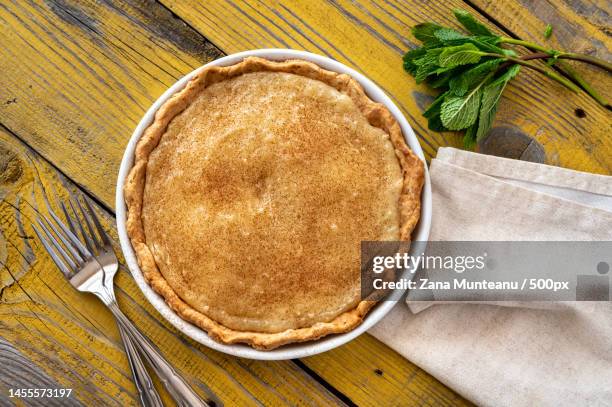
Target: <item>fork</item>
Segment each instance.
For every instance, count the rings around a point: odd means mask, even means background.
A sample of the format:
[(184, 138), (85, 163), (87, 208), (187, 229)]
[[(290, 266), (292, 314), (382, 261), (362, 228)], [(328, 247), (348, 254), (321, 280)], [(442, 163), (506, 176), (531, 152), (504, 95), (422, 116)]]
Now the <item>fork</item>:
[[(179, 407), (209, 406), (185, 381), (165, 359), (154, 344), (137, 329), (119, 308), (115, 298), (113, 281), (119, 265), (118, 260), (113, 250), (110, 239), (102, 227), (96, 214), (87, 199), (83, 198), (84, 206), (78, 198), (70, 197), (69, 208), (62, 202), (57, 202), (67, 221), (68, 227), (53, 210), (45, 194), (45, 201), (50, 219), (37, 211), (36, 225), (32, 225), (34, 231), (57, 266), (77, 291), (93, 293), (108, 307), (116, 319), (126, 351), (131, 370), (142, 405), (155, 407), (163, 405), (150, 377), (139, 354), (141, 353), (157, 375)], [(86, 226), (79, 220), (81, 216)], [(70, 216), (70, 209), (75, 216)], [(82, 240), (78, 237), (80, 232)]]

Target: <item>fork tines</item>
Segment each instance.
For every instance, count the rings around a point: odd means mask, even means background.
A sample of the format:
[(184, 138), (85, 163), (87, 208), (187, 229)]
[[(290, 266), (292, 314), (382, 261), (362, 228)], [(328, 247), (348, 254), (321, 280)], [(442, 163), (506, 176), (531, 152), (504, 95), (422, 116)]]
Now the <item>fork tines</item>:
[[(70, 196), (69, 203), (72, 215), (64, 203), (56, 199), (57, 204), (61, 209), (67, 221), (66, 224), (51, 207), (45, 194), (44, 198), (50, 218), (46, 216), (37, 210), (36, 225), (32, 224), (33, 229), (45, 248), (61, 271), (68, 277), (78, 271), (86, 262), (91, 261), (96, 254), (105, 251), (104, 246), (110, 246), (110, 240), (102, 227), (96, 214), (87, 199), (83, 198), (84, 206), (77, 197)], [(82, 217), (89, 233), (86, 232), (83, 222), (78, 220)], [(82, 235), (82, 241), (78, 234)]]

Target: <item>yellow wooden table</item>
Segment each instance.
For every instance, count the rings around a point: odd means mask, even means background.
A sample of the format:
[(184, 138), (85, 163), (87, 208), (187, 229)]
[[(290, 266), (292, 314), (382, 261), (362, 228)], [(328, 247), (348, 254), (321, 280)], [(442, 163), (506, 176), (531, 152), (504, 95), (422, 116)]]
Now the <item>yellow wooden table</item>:
[[(116, 238), (113, 213), (116, 175), (123, 150), (134, 127), (153, 100), (182, 75), (215, 58), (246, 49), (276, 47), (303, 49), (329, 56), (359, 70), (378, 83), (402, 109), (419, 138), (429, 160), (441, 145), (460, 145), (459, 135), (430, 133), (421, 114), (432, 93), (402, 71), (401, 55), (415, 43), (408, 29), (426, 19), (453, 26), (452, 8), (466, 8), (504, 35), (543, 42), (542, 32), (548, 22), (555, 26), (549, 45), (610, 59), (609, 16), (605, 0), (492, 1), (360, 0), (353, 1), (163, 0), (0, 0), (0, 405), (27, 405), (29, 400), (9, 398), (9, 390), (22, 387), (62, 387), (74, 389), (70, 401), (77, 405), (134, 405), (138, 401), (113, 317), (94, 297), (75, 292), (55, 268), (29, 229), (36, 209), (45, 210), (38, 191), (43, 188), (64, 197), (68, 191), (89, 196), (95, 203), (109, 233)], [(199, 392), (218, 405), (330, 405), (463, 405), (469, 403), (416, 366), (367, 334), (333, 351), (296, 361), (262, 362), (231, 357), (209, 349), (177, 333), (146, 301), (124, 266), (116, 278), (118, 302), (132, 321), (162, 348), (164, 354)], [(575, 94), (526, 70), (507, 89), (492, 134), (480, 150), (603, 174), (612, 173), (612, 138), (610, 114), (584, 94)], [(578, 68), (610, 99), (612, 91), (603, 73), (587, 67)]]

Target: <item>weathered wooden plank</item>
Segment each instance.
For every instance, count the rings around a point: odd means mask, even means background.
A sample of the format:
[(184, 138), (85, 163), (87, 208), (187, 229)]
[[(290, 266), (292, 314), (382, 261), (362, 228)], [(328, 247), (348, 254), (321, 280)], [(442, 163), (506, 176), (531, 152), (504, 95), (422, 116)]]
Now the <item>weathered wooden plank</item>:
[(351, 398), (357, 404), (361, 406), (404, 406), (408, 405), (447, 406), (467, 406), (471, 404), (439, 382), (433, 377), (370, 335), (365, 334), (347, 344), (330, 352), (303, 359), (302, 362), (315, 372)]
[[(61, 389), (68, 390), (58, 385), (55, 380), (39, 370), (39, 368), (10, 343), (4, 339), (0, 337), (0, 361), (2, 368), (2, 373), (0, 376), (0, 388), (7, 389), (7, 391), (2, 393), (0, 400), (5, 400), (0, 405), (9, 405), (14, 404), (19, 397), (10, 395), (8, 389), (12, 389), (13, 393), (22, 389)], [(47, 406), (51, 407), (74, 406), (84, 406), (71, 394), (70, 396), (58, 398), (47, 397), (41, 398), (28, 398), (28, 404), (32, 406)]]
[(116, 174), (125, 144), (143, 113), (158, 96), (182, 75), (210, 60), (219, 57), (221, 53), (163, 7), (151, 0), (99, 1), (90, 0), (75, 2), (63, 0), (31, 1), (10, 0), (0, 4), (0, 121), (78, 182), (85, 186), (106, 203), (112, 206)]
[[(271, 3), (257, 0), (218, 0), (211, 2), (161, 0), (164, 4), (227, 53), (262, 47), (291, 47), (328, 55), (348, 64), (365, 73), (383, 87), (401, 107), (418, 135), (427, 154), (432, 155), (438, 145), (457, 143), (457, 138), (450, 134), (441, 135), (428, 131), (421, 115), (429, 92), (423, 86), (416, 86), (413, 80), (401, 68), (401, 54), (413, 44), (409, 27), (424, 21), (435, 21), (443, 24), (457, 26), (451, 11), (455, 7), (471, 8), (459, 0), (442, 2), (385, 0), (381, 1), (359, 0), (310, 1), (286, 0)], [(533, 72), (524, 71), (521, 76), (508, 87), (489, 143), (484, 147), (484, 151), (497, 151), (496, 145), (505, 142), (509, 137), (520, 139), (512, 145), (519, 148), (511, 153), (517, 157), (529, 148), (541, 144), (542, 154), (535, 154), (533, 158), (541, 158), (550, 164), (600, 173), (610, 173), (612, 166), (609, 112), (601, 108), (585, 94), (575, 94)], [(574, 112), (577, 107), (589, 112), (585, 118), (577, 118)]]
[[(62, 276), (33, 235), (30, 224), (35, 218), (35, 208), (42, 212), (46, 211), (42, 195), (43, 188), (50, 195), (56, 191), (59, 196), (66, 197), (69, 190), (80, 195), (80, 190), (9, 133), (0, 130), (0, 270), (0, 338), (9, 343), (44, 375), (56, 381), (59, 386), (73, 388), (76, 399), (86, 405), (132, 405), (138, 402), (115, 322), (109, 311), (93, 296), (77, 292)], [(338, 399), (292, 362), (261, 362), (238, 359), (213, 351), (178, 334), (149, 304), (122, 264), (115, 281), (119, 305), (127, 315), (162, 351), (169, 360), (201, 394), (216, 402), (231, 405), (256, 405), (302, 404), (323, 405), (339, 403)], [(116, 232), (112, 216), (97, 206), (105, 228), (116, 241)], [(0, 352), (0, 359), (8, 355)], [(22, 375), (31, 374), (23, 370)]]
[[(525, 40), (537, 43), (547, 47), (596, 56), (608, 61), (612, 60), (612, 41), (610, 37), (611, 32), (610, 3), (606, 1), (586, 0), (548, 0), (540, 1), (512, 0), (503, 2), (487, 0), (476, 0), (471, 2), (497, 21), (501, 22), (511, 33)], [(609, 102), (612, 98), (612, 82), (610, 78), (610, 74), (599, 68), (585, 64), (572, 62), (571, 66), (593, 85)], [(543, 34), (548, 23), (553, 26), (553, 35), (547, 41)]]

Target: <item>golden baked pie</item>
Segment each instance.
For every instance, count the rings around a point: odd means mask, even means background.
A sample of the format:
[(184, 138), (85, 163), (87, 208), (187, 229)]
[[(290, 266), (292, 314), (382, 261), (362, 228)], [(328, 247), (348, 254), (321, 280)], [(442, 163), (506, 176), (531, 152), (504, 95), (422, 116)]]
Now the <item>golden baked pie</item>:
[(225, 343), (245, 343), (260, 349), (271, 349), (283, 344), (316, 339), (329, 334), (346, 332), (357, 326), (374, 303), (360, 299), (360, 241), (365, 240), (408, 240), (419, 218), (424, 169), (423, 164), (406, 145), (398, 123), (383, 105), (372, 102), (354, 79), (301, 60), (273, 61), (251, 57), (229, 67), (205, 67), (182, 90), (163, 104), (137, 144), (134, 164), (124, 189), (128, 210), (127, 231), (146, 280), (181, 317), (205, 330), (212, 338)]

